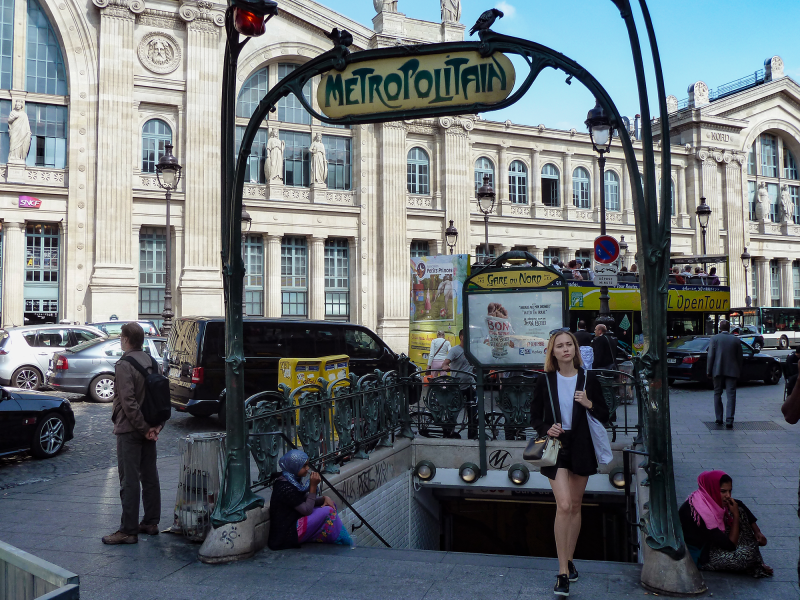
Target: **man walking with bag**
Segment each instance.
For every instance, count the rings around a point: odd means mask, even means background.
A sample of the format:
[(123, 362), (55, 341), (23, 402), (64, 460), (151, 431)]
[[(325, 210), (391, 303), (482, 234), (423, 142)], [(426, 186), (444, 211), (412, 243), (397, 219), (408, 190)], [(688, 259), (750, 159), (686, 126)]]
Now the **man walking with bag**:
[[(102, 538), (104, 544), (138, 544), (138, 533), (158, 535), (161, 509), (160, 487), (156, 461), (157, 457), (156, 442), (164, 422), (152, 425), (147, 422), (142, 411), (147, 392), (145, 376), (129, 361), (134, 360), (147, 373), (155, 372), (158, 366), (147, 353), (141, 351), (145, 332), (137, 322), (129, 322), (122, 327), (120, 341), (123, 355), (115, 366), (115, 396), (113, 402), (112, 420), (114, 424), (114, 433), (117, 437), (117, 452), (122, 510), (121, 524), (118, 531)], [(144, 514), (143, 520), (139, 523), (140, 482)]]
[(712, 337), (708, 348), (707, 365), (707, 374), (713, 377), (714, 393), (715, 420), (718, 425), (723, 424), (722, 390), (726, 389), (727, 399), (727, 418), (725, 422), (727, 428), (733, 428), (736, 403), (736, 391), (737, 381), (741, 373), (743, 358), (742, 344), (738, 338), (730, 333), (730, 322), (722, 319), (719, 323), (720, 333)]

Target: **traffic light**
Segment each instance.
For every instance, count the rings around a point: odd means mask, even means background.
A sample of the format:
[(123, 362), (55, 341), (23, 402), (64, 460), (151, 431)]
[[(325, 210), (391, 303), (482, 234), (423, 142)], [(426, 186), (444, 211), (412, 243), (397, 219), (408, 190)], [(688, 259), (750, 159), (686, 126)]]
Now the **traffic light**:
[(265, 33), (265, 26), (267, 20), (278, 13), (278, 3), (274, 0), (232, 0), (231, 4), (234, 8), (233, 18), (236, 31), (245, 36), (252, 37), (257, 37)]

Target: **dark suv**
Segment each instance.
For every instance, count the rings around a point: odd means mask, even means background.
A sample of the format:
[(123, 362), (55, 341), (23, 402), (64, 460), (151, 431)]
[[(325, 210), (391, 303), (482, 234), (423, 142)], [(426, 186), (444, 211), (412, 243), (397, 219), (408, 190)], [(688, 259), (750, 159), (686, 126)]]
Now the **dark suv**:
[[(278, 390), (278, 363), (281, 358), (308, 358), (344, 354), (350, 356), (350, 371), (362, 376), (377, 369), (385, 371), (398, 369), (398, 356), (374, 333), (365, 327), (349, 323), (246, 317), (244, 321), (244, 389), (246, 398), (260, 391)], [(226, 413), (223, 392), (225, 385), (224, 336), (224, 319), (220, 317), (184, 317), (174, 319), (167, 346), (167, 362), (172, 407), (199, 417), (219, 413), (220, 421), (224, 422)]]

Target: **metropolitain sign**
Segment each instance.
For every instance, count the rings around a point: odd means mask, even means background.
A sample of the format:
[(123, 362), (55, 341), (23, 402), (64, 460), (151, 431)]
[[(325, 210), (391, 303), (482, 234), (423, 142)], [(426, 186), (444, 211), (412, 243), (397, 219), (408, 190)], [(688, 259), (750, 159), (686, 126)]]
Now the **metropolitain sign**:
[(509, 58), (497, 52), (485, 58), (474, 50), (421, 56), (379, 59), (351, 64), (344, 70), (323, 75), (318, 89), (317, 100), (322, 113), (331, 118), (395, 111), (457, 106), (477, 103), (496, 104), (506, 99), (513, 90), (515, 82), (515, 70)]

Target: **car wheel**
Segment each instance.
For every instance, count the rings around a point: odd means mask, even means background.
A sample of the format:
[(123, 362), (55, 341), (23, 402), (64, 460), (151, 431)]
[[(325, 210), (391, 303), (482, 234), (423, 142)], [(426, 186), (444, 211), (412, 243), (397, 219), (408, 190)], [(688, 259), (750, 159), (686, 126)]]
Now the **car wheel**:
[(56, 413), (50, 413), (44, 416), (35, 431), (31, 449), (31, 453), (38, 458), (49, 458), (54, 456), (60, 452), (63, 448), (66, 435), (66, 429), (64, 421), (62, 417)]
[(105, 403), (112, 402), (115, 394), (115, 375), (104, 374), (93, 379), (89, 386), (89, 395), (94, 402)]
[(778, 343), (778, 349), (783, 350), (785, 350), (789, 348), (789, 344), (788, 339), (785, 335), (782, 335), (779, 340)]
[(42, 382), (42, 376), (39, 370), (34, 367), (25, 366), (18, 368), (12, 375), (11, 382), (11, 386), (23, 389), (34, 390), (38, 389)]
[(226, 429), (227, 423), (227, 412), (225, 399), (224, 398), (220, 400), (220, 407), (217, 416), (219, 423), (223, 429)]
[(780, 380), (782, 375), (782, 368), (778, 365), (773, 365), (769, 367), (767, 374), (767, 378), (763, 381), (768, 384), (773, 385), (777, 384)]

